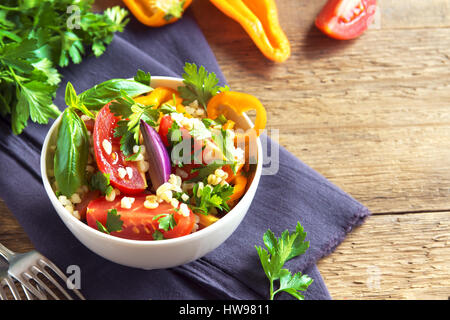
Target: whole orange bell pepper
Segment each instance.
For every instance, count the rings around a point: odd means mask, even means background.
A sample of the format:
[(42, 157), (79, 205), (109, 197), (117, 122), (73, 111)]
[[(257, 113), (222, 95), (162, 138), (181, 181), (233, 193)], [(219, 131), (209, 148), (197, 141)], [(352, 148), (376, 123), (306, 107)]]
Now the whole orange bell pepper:
[(223, 107), (225, 106), (230, 108), (234, 110), (239, 115), (247, 111), (252, 110), (256, 110), (256, 116), (255, 123), (253, 129), (258, 137), (263, 130), (264, 130), (267, 122), (267, 116), (266, 111), (264, 107), (260, 101), (255, 97), (249, 94), (237, 92), (229, 91), (224, 91), (212, 97), (208, 103), (207, 108), (207, 113), (209, 118), (215, 119), (223, 113)]
[(178, 20), (182, 15), (186, 9), (192, 2), (192, 0), (183, 0), (185, 1), (177, 0), (123, 0), (124, 3), (137, 19), (142, 23), (148, 26), (157, 27), (172, 23)]
[(290, 54), (290, 44), (288, 39), (279, 24), (277, 7), (274, 0), (210, 0), (216, 7), (228, 16), (236, 21), (242, 26), (252, 39), (256, 45), (265, 56), (270, 59), (277, 62), (282, 62), (289, 58)]

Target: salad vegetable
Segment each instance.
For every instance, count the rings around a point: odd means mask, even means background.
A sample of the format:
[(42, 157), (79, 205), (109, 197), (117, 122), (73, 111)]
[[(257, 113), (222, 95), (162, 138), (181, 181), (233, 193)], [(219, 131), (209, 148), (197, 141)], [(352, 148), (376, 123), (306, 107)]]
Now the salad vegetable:
[(315, 23), (318, 28), (327, 35), (338, 40), (346, 40), (356, 38), (363, 34), (372, 22), (376, 11), (376, 0), (329, 0), (316, 18)]
[(142, 23), (148, 26), (157, 27), (172, 23), (179, 19), (190, 4), (191, 4), (192, 0), (123, 0), (123, 1), (136, 18)]
[(4, 117), (9, 115), (13, 134), (20, 134), (27, 125), (29, 118), (34, 122), (42, 124), (47, 124), (50, 118), (56, 118), (60, 113), (57, 107), (52, 103), (52, 99), (55, 95), (61, 76), (56, 68), (67, 66), (69, 62), (80, 63), (87, 49), (90, 48), (95, 56), (99, 56), (106, 50), (105, 46), (111, 42), (115, 32), (121, 32), (126, 24), (127, 10), (117, 7), (108, 8), (101, 14), (91, 12), (93, 0), (84, 1), (74, 0), (52, 0), (30, 1), (4, 0), (0, 7), (0, 115)]
[(225, 14), (239, 23), (249, 35), (260, 50), (268, 59), (278, 62), (282, 62), (286, 60), (290, 57), (290, 43), (279, 24), (278, 17), (278, 13), (275, 1), (273, 0), (246, 1), (242, 0), (210, 0), (214, 5)]
[(152, 186), (156, 189), (163, 184), (168, 181), (171, 173), (171, 162), (167, 151), (159, 135), (155, 130), (155, 129), (148, 124), (143, 120), (141, 120), (141, 125), (143, 129), (141, 130), (143, 137), (145, 146), (148, 151), (149, 167), (149, 173), (152, 184)]
[(235, 206), (244, 194), (256, 163), (249, 163), (254, 158), (245, 153), (248, 147), (241, 148), (237, 143), (235, 129), (236, 123), (226, 117), (226, 110), (234, 110), (239, 114), (248, 109), (258, 109), (257, 122), (258, 129), (263, 129), (265, 122), (261, 120), (261, 113), (265, 118), (265, 110), (256, 98), (219, 87), (216, 75), (192, 64), (186, 64), (184, 78), (185, 87), (174, 89), (164, 87), (150, 88), (151, 75), (139, 70), (133, 80), (111, 79), (79, 94), (69, 82), (66, 89), (66, 107), (59, 126), (55, 153), (53, 188), (59, 200), (68, 211), (91, 227), (113, 236), (138, 240), (159, 240), (183, 236), (215, 223)]

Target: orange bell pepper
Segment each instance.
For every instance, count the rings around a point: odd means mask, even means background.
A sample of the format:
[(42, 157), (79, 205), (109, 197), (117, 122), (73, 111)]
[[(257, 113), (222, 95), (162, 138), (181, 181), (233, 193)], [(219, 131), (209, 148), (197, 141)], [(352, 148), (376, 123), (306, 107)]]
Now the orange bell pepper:
[(123, 0), (124, 3), (137, 19), (142, 23), (148, 26), (157, 27), (172, 23), (178, 20), (186, 9), (192, 2), (192, 0), (183, 0), (185, 1), (177, 0)]
[(215, 119), (223, 113), (221, 107), (225, 106), (229, 107), (239, 114), (251, 110), (256, 110), (256, 115), (255, 124), (253, 128), (257, 136), (265, 129), (267, 118), (266, 110), (261, 103), (257, 98), (249, 94), (237, 92), (228, 91), (224, 91), (212, 97), (208, 103), (207, 108), (207, 113), (209, 118)]
[(232, 202), (237, 200), (241, 198), (245, 192), (245, 190), (247, 183), (247, 177), (246, 177), (241, 173), (237, 175), (236, 175), (232, 181), (231, 180), (231, 184), (233, 184), (234, 189), (233, 193), (228, 201), (228, 202)]
[(219, 219), (219, 218), (214, 215), (210, 213), (211, 214), (206, 215), (200, 214), (196, 215), (199, 217), (199, 225), (204, 228), (220, 220)]
[(249, 35), (256, 45), (267, 58), (277, 62), (282, 62), (288, 59), (290, 55), (290, 43), (279, 24), (277, 8), (274, 0), (210, 0), (214, 5), (225, 14), (239, 23)]
[(158, 108), (161, 104), (170, 100), (173, 99), (173, 95), (175, 95), (178, 104), (179, 99), (181, 99), (177, 91), (173, 89), (166, 87), (157, 87), (147, 95), (141, 96), (134, 98), (134, 101), (148, 106), (152, 104), (154, 108)]

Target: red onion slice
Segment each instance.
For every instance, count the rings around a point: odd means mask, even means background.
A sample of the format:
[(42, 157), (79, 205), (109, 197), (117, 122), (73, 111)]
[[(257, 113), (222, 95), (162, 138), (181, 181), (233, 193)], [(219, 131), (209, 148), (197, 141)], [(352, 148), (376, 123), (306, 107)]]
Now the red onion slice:
[(154, 128), (149, 125), (145, 121), (141, 120), (141, 132), (143, 136), (149, 163), (149, 171), (148, 171), (153, 188), (156, 190), (163, 184), (168, 181), (171, 173), (171, 162), (169, 157), (168, 152), (163, 143), (159, 135)]

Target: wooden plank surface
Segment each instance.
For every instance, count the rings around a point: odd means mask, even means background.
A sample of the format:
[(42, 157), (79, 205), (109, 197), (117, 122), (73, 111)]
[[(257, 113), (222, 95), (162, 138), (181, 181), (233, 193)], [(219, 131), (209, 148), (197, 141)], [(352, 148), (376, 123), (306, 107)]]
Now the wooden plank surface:
[[(367, 206), (374, 214), (364, 225), (358, 228), (329, 256), (320, 261), (319, 268), (334, 299), (448, 299), (450, 291), (450, 132), (450, 4), (447, 0), (422, 1), (379, 0), (380, 11), (375, 24), (358, 40), (343, 42), (328, 39), (313, 27), (314, 18), (326, 1), (287, 0), (277, 1), (281, 23), (292, 43), (292, 57), (284, 64), (274, 64), (263, 57), (239, 25), (226, 17), (207, 1), (196, 0), (191, 9), (207, 39), (232, 90), (250, 92), (259, 97), (267, 108), (269, 119), (268, 128), (279, 130), (280, 144)], [(4, 204), (0, 200), (0, 241), (15, 250), (25, 251), (33, 246)], [(97, 1), (100, 9), (119, 1)]]

